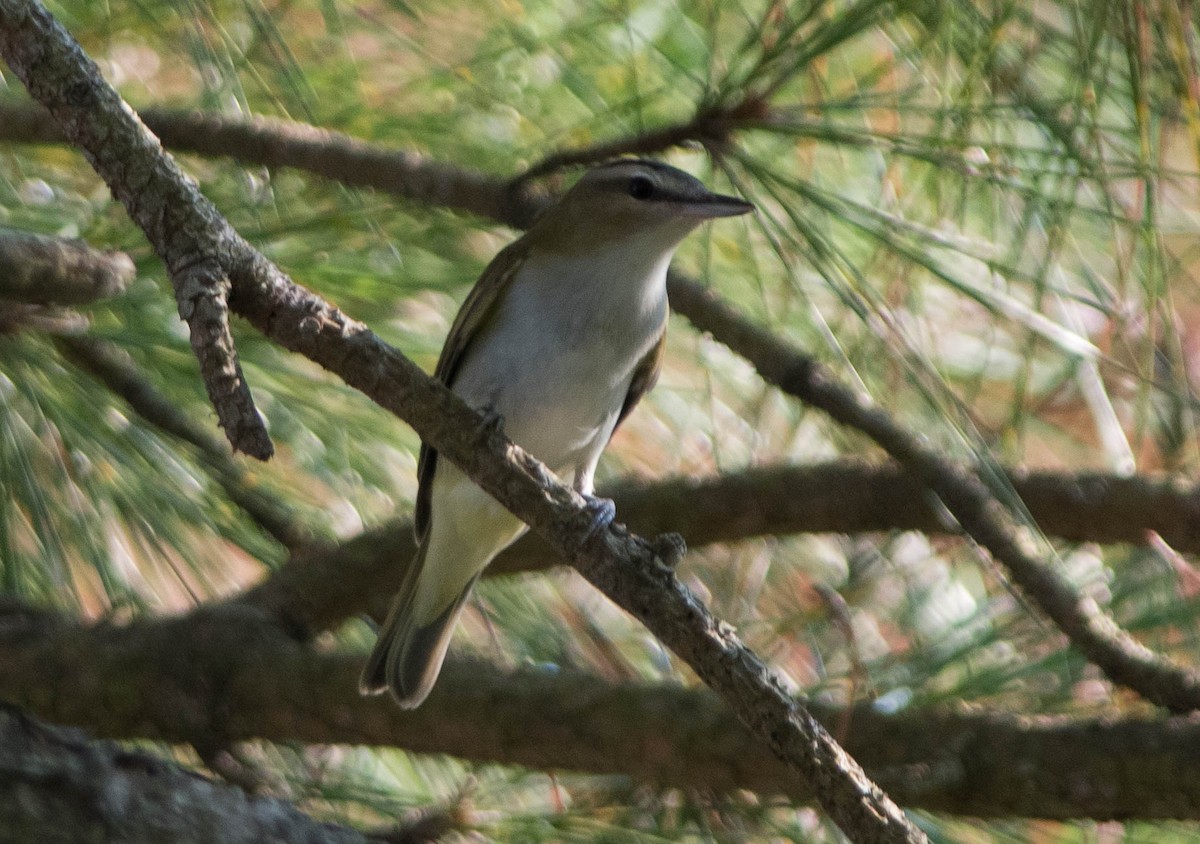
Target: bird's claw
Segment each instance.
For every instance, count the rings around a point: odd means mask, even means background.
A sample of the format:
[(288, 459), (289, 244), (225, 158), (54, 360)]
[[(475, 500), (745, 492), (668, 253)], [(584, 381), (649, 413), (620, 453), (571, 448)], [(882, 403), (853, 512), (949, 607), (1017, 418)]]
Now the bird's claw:
[(497, 411), (493, 405), (489, 405), (479, 410), (483, 417), (482, 426), (485, 431), (492, 433), (503, 433), (505, 421), (504, 416)]
[(615, 519), (616, 511), (615, 503), (610, 499), (585, 494), (583, 497), (585, 501), (585, 509), (590, 517), (589, 528), (583, 540), (585, 542), (589, 541), (598, 533), (608, 528)]

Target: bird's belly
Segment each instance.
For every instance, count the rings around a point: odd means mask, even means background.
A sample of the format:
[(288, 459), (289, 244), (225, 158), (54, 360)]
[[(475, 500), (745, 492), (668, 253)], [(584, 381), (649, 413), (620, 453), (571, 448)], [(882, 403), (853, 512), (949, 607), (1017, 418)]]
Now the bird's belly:
[(635, 362), (611, 348), (578, 347), (532, 359), (500, 389), (493, 392), (489, 403), (504, 419), (505, 432), (512, 440), (561, 474), (594, 460), (607, 441), (627, 391)]
[(540, 333), (529, 331), (518, 341), (504, 332), (488, 337), (457, 377), (453, 389), (476, 409), (493, 411), (503, 416), (505, 434), (562, 476), (582, 467), (593, 466), (607, 441), (628, 391), (635, 367), (654, 337), (648, 331), (641, 343), (607, 337), (601, 332), (581, 332), (566, 343), (560, 333), (544, 330)]
[(612, 256), (593, 260), (548, 259), (534, 268), (534, 259), (516, 279), (487, 329), (475, 340), (454, 380), (453, 390), (478, 409), (491, 409), (503, 416), (507, 435), (562, 476), (582, 470), (589, 475), (612, 431), (638, 363), (659, 339), (666, 316), (665, 276), (667, 255), (654, 268), (627, 275), (613, 275), (606, 269), (619, 262)]

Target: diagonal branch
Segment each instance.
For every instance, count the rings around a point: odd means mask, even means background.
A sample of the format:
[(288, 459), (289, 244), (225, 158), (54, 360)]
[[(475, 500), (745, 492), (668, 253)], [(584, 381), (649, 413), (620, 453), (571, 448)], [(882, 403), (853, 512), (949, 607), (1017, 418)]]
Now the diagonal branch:
[(940, 455), (919, 437), (896, 422), (883, 408), (838, 382), (823, 365), (748, 320), (726, 303), (694, 282), (677, 275), (668, 279), (672, 305), (695, 325), (751, 362), (764, 379), (830, 415), (836, 421), (866, 433), (937, 496), (964, 531), (1004, 565), (1016, 583), (1086, 657), (1100, 667), (1110, 679), (1173, 711), (1186, 712), (1200, 708), (1200, 674), (1175, 664), (1136, 641), (1091, 599), (1082, 595), (1067, 579), (1042, 558), (1028, 530), (995, 497), (976, 474)]
[(368, 331), (295, 284), (247, 244), (171, 162), (66, 31), (35, 0), (0, 0), (0, 52), (36, 99), (63, 123), (67, 137), (84, 148), (94, 168), (107, 181), (172, 271), (192, 265), (191, 255), (217, 262), (233, 286), (229, 305), (276, 341), (326, 367), (414, 426), (421, 437), (556, 547), (587, 578), (634, 615), (713, 687), (767, 745), (812, 785), (823, 808), (846, 833), (863, 842), (907, 842), (928, 840), (797, 701), (792, 700), (764, 665), (680, 583), (648, 543), (615, 527), (589, 537), (589, 515), (580, 496), (556, 480), (543, 466), (488, 426), (462, 401)]
[[(241, 373), (228, 323), (227, 298), (230, 284), (222, 258), (229, 255), (224, 232), (194, 224), (197, 218), (217, 213), (128, 107), (108, 84), (90, 84), (87, 73), (102, 82), (94, 65), (74, 42), (44, 41), (33, 35), (33, 27), (20, 28), (17, 24), (33, 22), (25, 3), (0, 3), (0, 13), (9, 25), (0, 39), (0, 50), (29, 90), (53, 116), (67, 139), (81, 150), (149, 238), (172, 278), (181, 317), (189, 324), (192, 346), (198, 357), (206, 388), (233, 448), (266, 460), (274, 450)], [(201, 208), (199, 215), (186, 209)]]
[[(1193, 671), (1177, 666), (1136, 642), (1093, 602), (1080, 596), (1069, 582), (1038, 556), (1024, 530), (974, 473), (940, 457), (878, 407), (836, 382), (818, 362), (752, 323), (698, 285), (674, 273), (669, 286), (672, 308), (755, 364), (764, 378), (833, 415), (838, 421), (866, 432), (935, 492), (965, 532), (991, 552), (1010, 571), (1015, 582), (1040, 606), (1076, 647), (1117, 682), (1176, 712), (1200, 708), (1200, 680)], [(501, 222), (520, 226), (528, 223), (543, 203), (536, 196), (510, 193), (500, 181), (493, 181), (493, 195), (486, 195), (487, 178), (465, 172), (458, 181), (447, 173), (447, 166), (406, 156), (399, 158), (378, 187), (403, 197), (438, 202), (461, 209), (469, 205)], [(226, 125), (207, 123), (203, 142), (184, 138), (180, 148), (234, 155), (248, 161), (229, 142)], [(446, 187), (464, 179), (470, 186), (469, 203), (453, 195), (440, 200), (419, 188), (429, 182), (429, 171)], [(304, 155), (277, 156), (274, 162), (321, 173), (312, 163), (312, 147), (306, 147)], [(353, 147), (357, 164), (389, 160), (386, 152), (363, 145)], [(22, 113), (22, 131), (31, 140), (50, 136), (29, 113)], [(333, 136), (341, 149), (354, 146), (345, 136)], [(257, 120), (252, 126), (266, 132), (269, 124)], [(293, 125), (286, 125), (286, 136), (302, 131)], [(411, 180), (394, 181), (407, 172)], [(284, 145), (270, 147), (279, 154)]]

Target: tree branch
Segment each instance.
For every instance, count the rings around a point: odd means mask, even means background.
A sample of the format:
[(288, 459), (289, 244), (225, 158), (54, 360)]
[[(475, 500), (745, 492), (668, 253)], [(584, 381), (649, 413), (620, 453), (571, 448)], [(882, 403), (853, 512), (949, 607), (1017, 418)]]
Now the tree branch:
[(836, 381), (826, 367), (752, 322), (698, 284), (675, 274), (668, 282), (672, 305), (696, 325), (752, 363), (765, 380), (828, 414), (834, 420), (865, 433), (934, 493), (961, 527), (1005, 567), (1021, 591), (1050, 618), (1069, 640), (1113, 681), (1172, 711), (1185, 712), (1200, 708), (1200, 674), (1174, 663), (1136, 641), (1090, 598), (1082, 596), (1065, 576), (1039, 557), (1052, 551), (1037, 544), (1027, 529), (994, 496), (977, 474), (941, 456), (915, 433), (908, 431), (873, 401)]
[(677, 581), (647, 542), (614, 527), (590, 537), (590, 517), (580, 496), (554, 479), (543, 466), (489, 427), (462, 401), (368, 331), (296, 285), (244, 241), (175, 166), (70, 37), (35, 0), (0, 0), (0, 51), (30, 91), (62, 123), (67, 137), (80, 146), (173, 271), (194, 265), (193, 257), (217, 262), (233, 286), (229, 304), (276, 341), (326, 367), (411, 424), (427, 442), (555, 546), (590, 581), (632, 613), (718, 692), (767, 745), (813, 786), (821, 805), (846, 833), (863, 842), (904, 842), (928, 840), (801, 706), (788, 696), (760, 660)]
[(69, 360), (93, 376), (124, 401), (145, 420), (169, 434), (194, 446), (230, 499), (265, 531), (286, 547), (296, 549), (309, 544), (315, 538), (312, 530), (296, 517), (285, 503), (255, 487), (246, 469), (233, 459), (224, 443), (209, 433), (209, 429), (188, 417), (169, 398), (158, 391), (142, 374), (128, 355), (116, 345), (94, 337), (75, 335), (55, 338), (59, 349)]
[(126, 749), (109, 742), (91, 741), (82, 733), (43, 725), (6, 707), (0, 707), (0, 829), (8, 841), (70, 842), (119, 840), (131, 844), (156, 844), (163, 841), (204, 841), (216, 844), (258, 844), (265, 841), (302, 841), (314, 844), (364, 844), (370, 839), (352, 829), (316, 822), (285, 801), (267, 797), (251, 797), (238, 788), (219, 784), (150, 754)]
[[(949, 529), (943, 514), (925, 487), (902, 468), (846, 460), (808, 466), (767, 466), (702, 478), (672, 477), (650, 483), (629, 481), (601, 491), (614, 500), (622, 520), (641, 536), (677, 531), (691, 547), (802, 533), (855, 533), (912, 529), (935, 535)], [(1167, 479), (1127, 478), (1102, 473), (1082, 474), (1013, 472), (1008, 479), (1043, 531), (1070, 541), (1143, 543), (1148, 532), (1158, 533), (1176, 551), (1200, 553), (1200, 496), (1195, 487)], [(297, 629), (314, 631), (332, 628), (361, 611), (380, 618), (389, 609), (390, 591), (415, 554), (411, 522), (397, 520), (336, 545), (302, 548), (288, 563), (234, 600), (262, 609)], [(484, 572), (487, 576), (545, 569), (565, 562), (539, 537), (528, 535), (497, 558)]]
[(72, 305), (88, 303), (123, 292), (135, 277), (135, 266), (125, 253), (97, 250), (81, 241), (0, 229), (0, 300), (33, 304)]
[[(350, 136), (290, 121), (265, 118), (228, 118), (197, 112), (149, 109), (138, 114), (148, 127), (168, 148), (210, 156), (231, 156), (243, 162), (270, 167), (294, 167), (347, 185), (376, 188), (415, 201), (467, 212), (491, 219), (510, 220), (507, 182), (482, 173), (438, 163), (418, 154), (367, 144)], [(62, 129), (45, 109), (33, 104), (0, 103), (0, 140), (54, 144), (65, 140)]]
[(665, 151), (689, 142), (699, 143), (713, 154), (719, 154), (728, 145), (731, 133), (749, 117), (762, 118), (767, 106), (759, 100), (752, 100), (752, 107), (743, 106), (733, 109), (710, 108), (701, 110), (689, 121), (614, 139), (584, 148), (565, 149), (549, 154), (510, 181), (510, 185), (518, 187), (526, 182), (568, 167), (594, 164), (624, 155), (648, 155)]
[[(207, 607), (185, 617), (86, 627), (53, 614), (10, 607), (0, 617), (0, 696), (51, 720), (78, 725), (107, 736), (218, 746), (248, 739), (326, 744), (347, 743), (400, 747), (414, 752), (450, 754), (475, 761), (628, 776), (640, 784), (726, 793), (742, 789), (804, 801), (814, 800), (813, 789), (763, 748), (712, 693), (665, 684), (615, 684), (574, 671), (525, 669), (509, 674), (477, 661), (450, 659), (426, 707), (404, 712), (381, 699), (350, 695), (361, 667), (361, 657), (320, 651), (286, 636), (270, 619), (245, 609)], [(847, 724), (847, 748), (908, 808), (973, 816), (1113, 819), (1200, 818), (1200, 779), (1179, 774), (1192, 769), (1200, 751), (1200, 722), (1193, 718), (1026, 718), (983, 711), (910, 711), (888, 715), (867, 704), (849, 710), (812, 704), (813, 711), (827, 725)]]
[(264, 461), (274, 454), (273, 445), (255, 405), (240, 365), (229, 321), (228, 299), (231, 284), (223, 267), (214, 258), (197, 256), (196, 260), (187, 262), (170, 272), (180, 315), (189, 325), (190, 344), (199, 363), (201, 376), (221, 427), (225, 432), (233, 448)]

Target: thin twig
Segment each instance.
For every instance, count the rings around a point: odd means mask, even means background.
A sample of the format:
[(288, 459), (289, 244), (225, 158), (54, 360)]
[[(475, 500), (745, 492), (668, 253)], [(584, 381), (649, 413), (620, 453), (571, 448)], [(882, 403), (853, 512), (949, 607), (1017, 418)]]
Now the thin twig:
[(165, 432), (190, 444), (196, 448), (229, 498), (265, 531), (286, 547), (294, 550), (308, 545), (315, 538), (311, 529), (293, 513), (287, 504), (254, 485), (247, 470), (232, 457), (227, 446), (218, 438), (210, 434), (208, 427), (188, 417), (177, 404), (159, 391), (147, 380), (129, 355), (112, 343), (84, 335), (56, 337), (58, 348), (72, 362), (95, 377), (147, 421)]
[(689, 121), (622, 137), (587, 147), (560, 150), (546, 156), (511, 180), (511, 185), (518, 186), (526, 182), (568, 167), (593, 164), (624, 155), (648, 155), (661, 152), (691, 142), (699, 144), (717, 155), (729, 142), (731, 132), (735, 130), (743, 113), (739, 111), (703, 110)]

